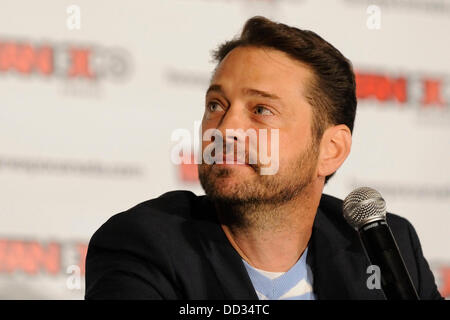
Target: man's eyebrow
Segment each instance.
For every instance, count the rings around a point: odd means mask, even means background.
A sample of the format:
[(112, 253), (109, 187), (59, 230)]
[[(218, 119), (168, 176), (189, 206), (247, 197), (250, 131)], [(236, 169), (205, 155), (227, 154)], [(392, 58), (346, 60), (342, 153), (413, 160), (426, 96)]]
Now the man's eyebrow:
[[(258, 96), (275, 100), (279, 100), (282, 99), (278, 96), (274, 94), (264, 91), (251, 88), (245, 88), (242, 90), (244, 94), (252, 96)], [(220, 84), (212, 84), (208, 89), (206, 93), (207, 96), (209, 92), (217, 92), (223, 94), (224, 94), (224, 92)]]
[(243, 90), (244, 94), (245, 94), (253, 96), (258, 96), (275, 100), (280, 100), (281, 98), (275, 94), (264, 91), (251, 88), (244, 88)]
[(216, 84), (212, 84), (214, 85), (210, 85), (206, 92), (206, 96), (207, 95), (211, 92), (217, 92), (223, 94), (224, 92), (221, 86), (222, 85)]

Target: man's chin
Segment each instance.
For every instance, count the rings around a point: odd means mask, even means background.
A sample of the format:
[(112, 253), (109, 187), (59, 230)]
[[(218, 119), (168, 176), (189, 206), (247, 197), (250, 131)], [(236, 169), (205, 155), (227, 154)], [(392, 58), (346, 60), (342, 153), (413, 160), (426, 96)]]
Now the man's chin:
[[(255, 183), (247, 174), (243, 173), (244, 170), (249, 170), (249, 168), (241, 169), (233, 168), (225, 172), (222, 170), (216, 175), (214, 175), (212, 179), (214, 180), (213, 185), (216, 190), (223, 190), (224, 193), (241, 192), (243, 192), (244, 188)], [(211, 174), (215, 174), (212, 171)]]
[(235, 188), (228, 186), (222, 186), (215, 187), (215, 189), (207, 191), (206, 193), (209, 198), (214, 201), (220, 203), (234, 205), (245, 203), (247, 202), (247, 200), (243, 193)]
[[(213, 168), (207, 177), (201, 180), (203, 189), (207, 195), (216, 200), (231, 201), (239, 201), (244, 197), (245, 199), (245, 194), (249, 186), (253, 185), (255, 182), (245, 174), (243, 175), (240, 169), (222, 170), (215, 172)], [(252, 170), (252, 168), (246, 168), (242, 170)]]

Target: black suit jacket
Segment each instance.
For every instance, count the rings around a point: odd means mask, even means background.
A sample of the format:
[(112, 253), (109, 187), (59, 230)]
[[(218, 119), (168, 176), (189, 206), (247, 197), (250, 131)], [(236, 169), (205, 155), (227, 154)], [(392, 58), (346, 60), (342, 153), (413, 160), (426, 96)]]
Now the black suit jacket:
[[(126, 211), (113, 216), (97, 230), (90, 240), (86, 261), (86, 299), (258, 299), (240, 256), (230, 244), (219, 224), (212, 204), (206, 196), (198, 196), (188, 191), (174, 191), (142, 203)], [(307, 262), (311, 267), (313, 275), (313, 289), (318, 299), (385, 299), (380, 289), (368, 289), (366, 283), (369, 276), (366, 272), (369, 263), (356, 231), (349, 226), (342, 216), (342, 200), (323, 194), (317, 211), (309, 244)], [(432, 273), (423, 255), (418, 237), (412, 225), (404, 218), (388, 213), (387, 220), (421, 299), (441, 299)]]

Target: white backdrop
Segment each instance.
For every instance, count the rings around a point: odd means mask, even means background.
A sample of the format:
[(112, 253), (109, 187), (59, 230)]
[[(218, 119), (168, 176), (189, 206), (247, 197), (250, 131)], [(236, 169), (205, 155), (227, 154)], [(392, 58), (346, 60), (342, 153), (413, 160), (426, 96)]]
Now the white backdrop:
[[(170, 190), (186, 189), (203, 194), (191, 166), (175, 166), (170, 160), (171, 134), (177, 127), (194, 131), (194, 122), (202, 117), (205, 90), (213, 67), (210, 52), (220, 43), (238, 34), (246, 20), (253, 15), (260, 14), (284, 23), (315, 31), (334, 45), (353, 62), (358, 78), (358, 107), (352, 151), (349, 158), (325, 188), (325, 192), (343, 198), (355, 187), (365, 185), (376, 188), (386, 199), (389, 211), (405, 217), (413, 223), (420, 237), (425, 255), (432, 266), (443, 295), (450, 296), (450, 258), (448, 229), (450, 225), (450, 47), (450, 3), (446, 1), (375, 1), (249, 0), (49, 1), (0, 0), (0, 299), (82, 299), (84, 295), (84, 257), (88, 241), (97, 228), (112, 215)], [(66, 11), (72, 4), (80, 9), (80, 29), (76, 29), (76, 11)]]

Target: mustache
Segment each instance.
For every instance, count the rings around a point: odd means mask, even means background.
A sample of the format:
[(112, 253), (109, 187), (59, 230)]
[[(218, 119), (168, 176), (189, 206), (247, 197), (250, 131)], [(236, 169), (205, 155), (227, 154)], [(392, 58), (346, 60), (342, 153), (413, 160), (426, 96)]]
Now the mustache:
[(258, 159), (258, 154), (255, 146), (250, 145), (247, 149), (245, 142), (233, 139), (226, 139), (224, 142), (217, 138), (211, 142), (205, 147), (203, 151), (203, 155), (206, 163), (215, 164), (216, 162), (223, 163), (232, 163), (245, 164), (255, 168), (259, 168)]

